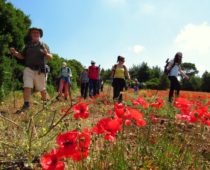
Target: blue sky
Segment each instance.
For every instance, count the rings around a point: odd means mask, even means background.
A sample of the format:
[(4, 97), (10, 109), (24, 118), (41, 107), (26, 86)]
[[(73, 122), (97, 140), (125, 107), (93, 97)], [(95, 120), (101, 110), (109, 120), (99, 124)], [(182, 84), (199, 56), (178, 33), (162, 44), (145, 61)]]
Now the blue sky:
[(57, 54), (67, 59), (78, 59), (84, 66), (88, 66), (91, 60), (94, 60), (104, 68), (111, 68), (116, 62), (117, 55), (124, 55), (126, 59), (126, 64), (129, 68), (134, 64), (139, 64), (145, 61), (149, 66), (153, 66), (157, 65), (163, 68), (166, 58), (172, 58), (177, 51), (182, 51), (184, 56), (183, 61), (195, 63), (201, 74), (206, 70), (210, 71), (209, 67), (210, 59), (210, 12), (209, 8), (210, 4), (210, 0), (117, 0), (35, 0), (10, 0), (16, 8), (23, 10), (32, 19), (32, 26), (41, 27), (44, 31), (43, 41), (49, 45), (52, 52)]

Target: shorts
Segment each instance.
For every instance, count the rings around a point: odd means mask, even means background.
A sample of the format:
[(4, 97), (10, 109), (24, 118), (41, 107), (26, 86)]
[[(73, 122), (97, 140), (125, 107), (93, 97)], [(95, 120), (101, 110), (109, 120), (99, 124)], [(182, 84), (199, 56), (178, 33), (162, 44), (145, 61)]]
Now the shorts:
[(24, 88), (34, 88), (35, 86), (35, 90), (38, 91), (42, 91), (46, 90), (46, 78), (45, 73), (39, 73), (39, 71), (35, 71), (33, 70), (28, 67), (27, 66), (24, 70), (23, 75)]

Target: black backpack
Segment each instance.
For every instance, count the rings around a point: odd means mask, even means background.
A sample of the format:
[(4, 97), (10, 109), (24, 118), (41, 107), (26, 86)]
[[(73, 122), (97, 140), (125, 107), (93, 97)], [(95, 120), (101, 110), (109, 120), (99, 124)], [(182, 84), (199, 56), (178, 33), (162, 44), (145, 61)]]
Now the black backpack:
[(167, 69), (168, 65), (169, 67), (170, 61), (169, 63), (169, 58), (168, 58), (165, 63), (166, 63), (164, 67), (164, 75), (168, 76), (168, 75), (173, 67), (175, 66), (175, 62), (173, 62), (173, 64), (171, 68)]

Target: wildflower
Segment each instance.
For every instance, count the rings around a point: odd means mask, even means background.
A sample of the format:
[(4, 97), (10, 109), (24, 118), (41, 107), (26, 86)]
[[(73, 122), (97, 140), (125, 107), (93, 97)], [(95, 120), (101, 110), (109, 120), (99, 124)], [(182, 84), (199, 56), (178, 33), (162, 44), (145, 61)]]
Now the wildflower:
[(153, 107), (157, 109), (159, 109), (163, 107), (165, 105), (163, 104), (164, 100), (163, 99), (157, 98), (155, 102), (151, 103), (151, 107)]
[(64, 170), (64, 162), (60, 161), (59, 160), (58, 151), (54, 149), (49, 153), (45, 154), (41, 157), (41, 158), (40, 162), (43, 169), (44, 170)]
[(93, 128), (93, 132), (97, 134), (105, 134), (104, 139), (111, 141), (114, 141), (116, 138), (116, 134), (120, 131), (122, 130), (122, 120), (118, 118), (113, 119), (109, 118), (102, 118)]
[(79, 133), (78, 135), (78, 131), (71, 131), (66, 133), (60, 134), (59, 134), (56, 140), (57, 145), (58, 143), (59, 149), (59, 155), (62, 157), (71, 157), (71, 155), (75, 152), (77, 144), (77, 140)]
[(138, 105), (136, 106), (140, 105), (144, 107), (142, 108), (146, 108), (145, 109), (149, 107), (149, 105), (146, 101), (145, 98), (141, 97), (136, 100), (134, 100), (132, 101), (133, 105)]
[(114, 106), (114, 110), (117, 116), (119, 117), (123, 117), (125, 112), (125, 107), (123, 103), (116, 103)]
[(139, 126), (145, 126), (146, 124), (146, 122), (143, 117), (143, 114), (138, 111), (138, 110), (131, 108), (127, 108), (128, 115), (131, 115), (129, 117), (134, 120), (136, 121), (136, 125)]
[(88, 157), (89, 153), (89, 149), (91, 137), (90, 136), (90, 131), (87, 129), (83, 129), (83, 130), (81, 133), (80, 131), (77, 139), (77, 145), (75, 151), (71, 156), (72, 159), (76, 161), (79, 161), (83, 159)]
[(74, 117), (75, 119), (79, 119), (80, 118), (84, 119), (88, 118), (89, 115), (88, 110), (89, 109), (87, 103), (80, 103), (78, 104), (73, 107), (73, 111), (75, 112)]
[(128, 126), (132, 125), (131, 124), (131, 120), (127, 119), (125, 121), (125, 125)]

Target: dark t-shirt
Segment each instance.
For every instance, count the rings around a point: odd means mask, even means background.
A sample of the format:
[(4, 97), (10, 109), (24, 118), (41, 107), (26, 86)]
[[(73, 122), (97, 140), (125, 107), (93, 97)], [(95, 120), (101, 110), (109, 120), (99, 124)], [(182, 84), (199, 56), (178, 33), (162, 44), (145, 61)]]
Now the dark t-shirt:
[(28, 43), (23, 50), (22, 54), (24, 58), (25, 62), (25, 66), (28, 67), (32, 68), (33, 69), (37, 69), (37, 70), (41, 68), (45, 68), (43, 67), (47, 64), (47, 60), (44, 56), (44, 52), (43, 54), (44, 47), (48, 52), (50, 52), (49, 47), (44, 43), (40, 42), (35, 44), (31, 43)]

